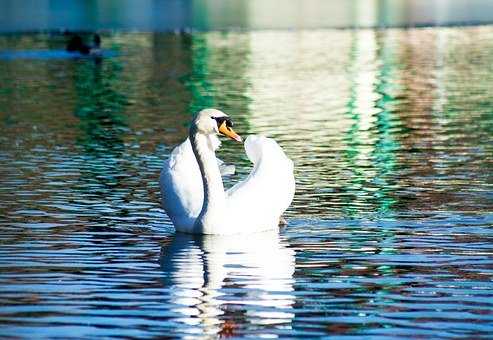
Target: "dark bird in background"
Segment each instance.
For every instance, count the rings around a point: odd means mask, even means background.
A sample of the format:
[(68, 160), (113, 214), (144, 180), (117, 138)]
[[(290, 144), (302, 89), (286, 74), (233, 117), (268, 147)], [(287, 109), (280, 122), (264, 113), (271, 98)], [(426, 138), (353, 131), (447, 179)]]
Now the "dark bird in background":
[(65, 49), (69, 52), (77, 52), (83, 55), (88, 55), (92, 54), (92, 55), (101, 53), (100, 48), (101, 42), (101, 38), (98, 34), (94, 34), (93, 39), (93, 43), (90, 45), (85, 43), (80, 35), (74, 33), (68, 41)]

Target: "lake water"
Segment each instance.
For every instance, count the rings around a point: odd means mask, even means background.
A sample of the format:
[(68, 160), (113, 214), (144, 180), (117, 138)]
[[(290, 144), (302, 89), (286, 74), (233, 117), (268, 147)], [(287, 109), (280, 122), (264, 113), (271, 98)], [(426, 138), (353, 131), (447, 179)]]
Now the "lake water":
[[(340, 30), (219, 32), (184, 34), (150, 33), (108, 33), (103, 36), (104, 58), (77, 58), (64, 53), (64, 37), (56, 34), (13, 34), (0, 36), (0, 337), (200, 337), (229, 336), (269, 337), (478, 338), (493, 335), (493, 26), (474, 27), (372, 30)], [(280, 232), (237, 237), (193, 237), (176, 233), (159, 204), (158, 175), (162, 163), (175, 145), (185, 138), (192, 111), (212, 105), (230, 114), (240, 135), (263, 133), (276, 139), (294, 161), (297, 191), (293, 204), (285, 214), (290, 224)], [(242, 146), (224, 139), (219, 157), (237, 166), (238, 173), (226, 179), (226, 187), (246, 175), (250, 168)]]

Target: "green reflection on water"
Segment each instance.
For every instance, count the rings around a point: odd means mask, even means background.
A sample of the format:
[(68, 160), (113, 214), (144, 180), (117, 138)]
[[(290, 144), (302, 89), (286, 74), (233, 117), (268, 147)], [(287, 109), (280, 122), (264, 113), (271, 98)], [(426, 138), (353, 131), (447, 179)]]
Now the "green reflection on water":
[(79, 129), (84, 133), (78, 137), (77, 142), (85, 148), (86, 152), (95, 153), (120, 152), (123, 148), (123, 135), (127, 129), (127, 117), (123, 114), (128, 103), (127, 96), (116, 88), (121, 81), (122, 65), (117, 61), (108, 59), (104, 60), (98, 59), (93, 60), (83, 60), (77, 63), (75, 71), (75, 85), (77, 101), (75, 110), (75, 114), (80, 120)]
[(387, 215), (392, 213), (392, 207), (397, 201), (391, 196), (396, 187), (394, 179), (393, 180), (397, 164), (396, 155), (400, 147), (394, 135), (394, 127), (398, 118), (392, 111), (392, 105), (394, 98), (391, 93), (393, 72), (397, 64), (389, 47), (385, 45), (385, 40), (381, 42), (378, 38), (376, 43), (380, 42), (379, 57), (381, 64), (378, 70), (377, 82), (375, 86), (375, 92), (381, 96), (374, 105), (378, 108), (375, 125), (377, 137), (372, 154), (373, 161), (377, 170), (374, 182), (377, 186), (377, 190), (374, 194), (377, 201), (377, 210), (380, 215)]
[(351, 174), (348, 184), (343, 187), (343, 191), (347, 195), (343, 195), (344, 207), (343, 205), (344, 214), (350, 217), (356, 216), (359, 210), (356, 206), (352, 204), (353, 198), (358, 196), (364, 182), (364, 170), (359, 166), (357, 161), (361, 152), (360, 148), (362, 144), (361, 137), (359, 133), (360, 129), (360, 123), (361, 119), (360, 114), (357, 110), (357, 85), (356, 76), (358, 71), (354, 69), (354, 65), (359, 52), (357, 49), (357, 37), (354, 31), (351, 38), (350, 61), (350, 66), (351, 70), (349, 75), (350, 81), (350, 87), (346, 115), (353, 123), (346, 132), (344, 138), (347, 144), (347, 148), (343, 152), (343, 156), (347, 164), (347, 168)]
[(197, 33), (192, 36), (192, 53), (193, 57), (191, 74), (186, 76), (182, 79), (186, 88), (190, 91), (192, 99), (189, 105), (189, 111), (193, 113), (208, 107), (214, 107), (214, 104), (213, 87), (208, 78), (209, 73), (208, 68), (208, 62), (210, 53), (207, 42), (206, 35), (201, 33)]
[[(82, 146), (86, 154), (86, 163), (91, 165), (82, 170), (79, 183), (76, 187), (87, 196), (96, 197), (103, 197), (108, 194), (108, 190), (113, 190), (118, 187), (122, 186), (123, 174), (124, 172), (120, 155), (125, 152), (124, 136), (129, 130), (125, 110), (128, 103), (127, 97), (119, 88), (123, 82), (122, 77), (123, 68), (120, 62), (114, 59), (107, 59), (96, 58), (78, 61), (75, 66), (74, 78), (76, 99), (75, 115), (80, 119), (78, 126), (80, 132), (75, 143)], [(98, 183), (98, 189), (91, 188), (87, 183)]]
[[(372, 62), (376, 65), (375, 78), (371, 78), (371, 72), (368, 80), (363, 84), (359, 84), (357, 79), (362, 71), (358, 65), (357, 59), (368, 52), (358, 47), (359, 39), (364, 39), (353, 32), (352, 39), (350, 66), (350, 75), (351, 83), (346, 115), (353, 123), (347, 130), (344, 139), (348, 146), (344, 151), (344, 157), (348, 165), (347, 168), (351, 174), (349, 181), (344, 188), (345, 193), (344, 198), (345, 204), (343, 208), (346, 215), (350, 217), (356, 217), (362, 210), (352, 201), (357, 197), (363, 195), (368, 203), (373, 205), (378, 215), (387, 216), (392, 214), (392, 208), (396, 202), (392, 195), (396, 187), (395, 183), (392, 179), (396, 170), (397, 162), (396, 153), (399, 149), (399, 145), (394, 135), (395, 127), (398, 123), (398, 118), (392, 114), (392, 106), (394, 98), (391, 92), (394, 73), (397, 63), (393, 58), (391, 50), (386, 46), (384, 41), (375, 37), (375, 49), (369, 52), (375, 52), (375, 57), (380, 63)], [(369, 120), (367, 112), (360, 112), (357, 102), (365, 96), (363, 86), (372, 86), (372, 93), (377, 95), (372, 108), (378, 109), (371, 116), (375, 118), (367, 129), (364, 125), (363, 119)], [(367, 149), (371, 150), (368, 156)]]

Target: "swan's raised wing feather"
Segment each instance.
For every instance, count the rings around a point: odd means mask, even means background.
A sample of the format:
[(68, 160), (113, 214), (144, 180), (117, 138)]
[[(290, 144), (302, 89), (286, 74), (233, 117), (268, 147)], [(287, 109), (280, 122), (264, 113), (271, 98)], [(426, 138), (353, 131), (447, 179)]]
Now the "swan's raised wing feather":
[(281, 215), (289, 206), (293, 198), (295, 189), (295, 184), (293, 172), (293, 163), (285, 154), (279, 145), (272, 139), (261, 136), (249, 136), (245, 142), (245, 150), (248, 158), (253, 164), (253, 168), (251, 172), (245, 180), (236, 184), (226, 192), (228, 199), (228, 208), (236, 221), (245, 220), (259, 225), (252, 225), (248, 228), (261, 228), (262, 225), (271, 225), (278, 222)]

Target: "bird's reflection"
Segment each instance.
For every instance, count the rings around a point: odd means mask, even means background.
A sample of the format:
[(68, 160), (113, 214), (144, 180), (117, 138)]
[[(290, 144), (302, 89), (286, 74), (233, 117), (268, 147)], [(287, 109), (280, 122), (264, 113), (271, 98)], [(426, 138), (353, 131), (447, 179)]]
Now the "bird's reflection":
[(197, 236), (182, 234), (177, 234), (162, 248), (160, 261), (164, 275), (163, 279), (170, 292), (170, 303), (175, 306), (174, 311), (179, 314), (178, 321), (188, 326), (192, 330), (221, 335), (234, 335), (238, 324), (254, 324), (267, 328), (280, 326), (284, 328), (289, 327), (294, 316), (292, 308), (295, 300), (293, 293), (293, 277), (295, 262), (295, 253), (276, 231), (249, 235), (215, 236)]

